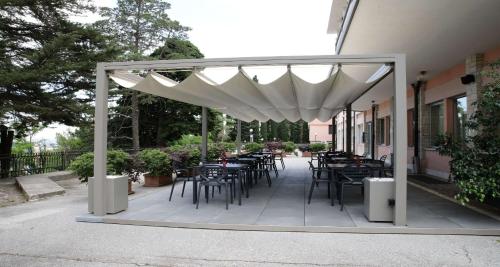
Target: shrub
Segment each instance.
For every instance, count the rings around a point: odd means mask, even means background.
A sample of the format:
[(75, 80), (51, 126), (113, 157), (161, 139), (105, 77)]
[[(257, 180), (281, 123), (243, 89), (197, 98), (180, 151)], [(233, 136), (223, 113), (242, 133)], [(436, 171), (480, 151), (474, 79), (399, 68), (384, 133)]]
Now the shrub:
[(255, 143), (248, 143), (245, 145), (245, 149), (248, 151), (253, 153), (261, 151), (264, 147), (264, 145), (263, 144)]
[(71, 163), (69, 167), (69, 169), (73, 171), (77, 176), (78, 174), (79, 180), (83, 183), (84, 183), (88, 182), (88, 178), (93, 176), (94, 164), (94, 154), (90, 152), (81, 155), (74, 159)]
[[(82, 183), (88, 182), (88, 178), (93, 176), (94, 164), (94, 155), (92, 152), (88, 152), (81, 155), (74, 159), (70, 164), (69, 169), (73, 171), (79, 178)], [(119, 175), (125, 172), (129, 155), (125, 152), (121, 150), (109, 150), (107, 153), (107, 175)]]
[(315, 144), (310, 144), (309, 147), (310, 151), (313, 152), (318, 152), (324, 150), (325, 150), (325, 144), (321, 143), (313, 143)]
[(236, 150), (236, 146), (235, 143), (229, 142), (221, 142), (223, 143), (219, 143), (223, 148), (225, 152), (232, 152)]
[(292, 142), (284, 142), (283, 144), (283, 148), (285, 152), (289, 153), (294, 152), (295, 148), (296, 150), (296, 145)]
[(171, 175), (172, 172), (171, 161), (166, 153), (161, 151), (158, 149), (145, 149), (139, 153), (139, 159), (143, 161), (145, 169), (149, 172), (150, 175), (155, 176), (166, 176)]
[(450, 156), (450, 171), (455, 176), (457, 185), (459, 192), (455, 197), (463, 203), (469, 202), (472, 198), (482, 202), (490, 199), (494, 200), (500, 198), (500, 155), (499, 151), (500, 143), (499, 127), (500, 123), (500, 60), (490, 65), (487, 69), (485, 81), (489, 82), (484, 85), (482, 98), (476, 103), (477, 109), (465, 124), (467, 134), (463, 140), (455, 138), (450, 135), (441, 136), (439, 140), (437, 149), (440, 154)]
[(266, 148), (272, 151), (274, 150), (283, 148), (283, 144), (280, 142), (267, 142), (265, 146), (266, 146)]
[(108, 150), (107, 155), (107, 172), (108, 174), (119, 175), (123, 173), (125, 169), (127, 162), (128, 157), (129, 159), (129, 154), (121, 150)]
[(145, 163), (141, 160), (140, 160), (138, 156), (134, 155), (130, 155), (127, 159), (126, 163), (125, 164), (125, 168), (123, 172), (128, 176), (130, 181), (134, 182), (138, 182), (139, 181), (139, 177), (142, 173), (146, 172), (145, 167)]
[(173, 145), (185, 146), (192, 145), (198, 145), (202, 143), (202, 137), (198, 135), (182, 135), (181, 138), (173, 142)]
[(185, 146), (176, 145), (167, 148), (166, 151), (172, 161), (178, 164), (181, 168), (197, 166), (199, 164), (201, 156), (201, 152), (199, 147), (191, 145)]

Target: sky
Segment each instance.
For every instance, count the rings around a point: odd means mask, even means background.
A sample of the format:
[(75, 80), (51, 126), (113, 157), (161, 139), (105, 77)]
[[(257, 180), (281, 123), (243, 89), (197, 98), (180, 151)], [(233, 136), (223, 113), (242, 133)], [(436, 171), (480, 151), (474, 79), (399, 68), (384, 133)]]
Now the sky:
[[(170, 0), (171, 6), (168, 16), (193, 29), (188, 34), (190, 41), (199, 48), (206, 58), (235, 57), (317, 55), (329, 55), (334, 54), (335, 35), (326, 34), (331, 4), (331, 0), (228, 0)], [(259, 72), (259, 82), (264, 83), (270, 82), (284, 72), (286, 68), (262, 69), (245, 69), (251, 77)], [(297, 74), (303, 78), (312, 82), (318, 82), (323, 79), (328, 71), (324, 68), (297, 68)], [(34, 140), (47, 139), (49, 143), (55, 140), (55, 132), (63, 132), (73, 129), (59, 125), (53, 125), (34, 136)], [(237, 70), (220, 69), (218, 70), (207, 70), (207, 75), (217, 82), (222, 82)], [(100, 17), (95, 14), (85, 14), (72, 19), (85, 23), (91, 23)], [(96, 5), (112, 7), (116, 5), (116, 0), (95, 0)]]

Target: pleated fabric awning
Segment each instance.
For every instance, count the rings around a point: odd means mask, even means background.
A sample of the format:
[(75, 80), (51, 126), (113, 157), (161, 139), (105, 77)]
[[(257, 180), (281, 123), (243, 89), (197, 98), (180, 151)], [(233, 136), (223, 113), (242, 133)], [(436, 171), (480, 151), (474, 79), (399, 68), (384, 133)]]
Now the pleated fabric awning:
[(182, 82), (178, 83), (155, 71), (151, 71), (144, 77), (122, 70), (109, 73), (110, 78), (121, 86), (158, 96), (196, 105), (214, 109), (238, 119), (248, 122), (255, 120), (263, 122), (270, 120), (278, 122), (285, 120), (293, 122), (301, 119), (307, 122), (317, 119), (324, 122), (329, 120), (343, 109), (347, 104), (351, 103), (367, 90), (378, 79), (390, 70), (379, 64), (367, 64), (365, 65), (344, 65), (338, 68), (333, 68), (330, 75), (318, 83), (312, 83), (305, 80), (295, 73), (291, 67), (282, 75), (270, 83), (262, 84), (252, 80), (242, 67), (233, 77), (222, 83), (216, 83), (201, 71), (195, 71)]

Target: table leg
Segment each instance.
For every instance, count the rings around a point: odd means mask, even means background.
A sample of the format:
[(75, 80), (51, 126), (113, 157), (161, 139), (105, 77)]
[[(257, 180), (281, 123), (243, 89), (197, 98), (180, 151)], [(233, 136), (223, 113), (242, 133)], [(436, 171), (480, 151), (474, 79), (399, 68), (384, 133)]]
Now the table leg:
[(335, 197), (333, 195), (332, 185), (334, 185), (335, 181), (333, 175), (333, 169), (329, 169), (328, 174), (328, 178), (330, 182), (329, 185), (329, 191), (332, 192), (331, 199), (331, 206), (334, 206), (334, 201)]
[(197, 200), (197, 181), (195, 177), (193, 180), (193, 191), (192, 189), (193, 193), (193, 204), (196, 204)]
[(238, 176), (237, 174), (238, 182), (238, 186), (236, 192), (237, 190), (238, 198), (238, 203), (241, 207), (241, 187), (242, 189), (241, 178), (242, 178), (240, 174), (240, 171), (238, 171)]

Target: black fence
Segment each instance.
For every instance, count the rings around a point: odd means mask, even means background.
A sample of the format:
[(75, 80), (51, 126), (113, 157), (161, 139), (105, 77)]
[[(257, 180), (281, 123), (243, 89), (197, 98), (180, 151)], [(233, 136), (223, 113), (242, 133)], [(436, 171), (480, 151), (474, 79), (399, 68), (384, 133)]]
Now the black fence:
[(52, 152), (30, 153), (22, 154), (0, 155), (0, 178), (23, 176), (65, 170), (74, 159), (86, 151), (62, 151), (60, 152)]

